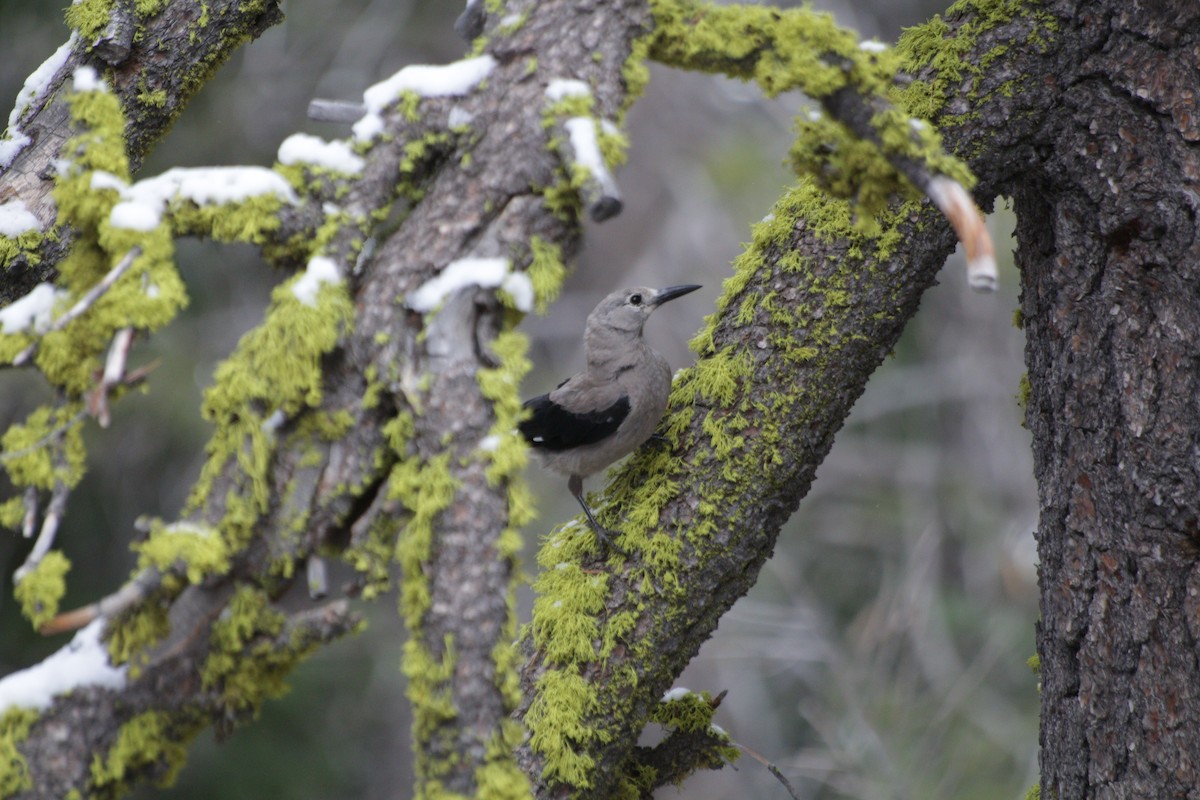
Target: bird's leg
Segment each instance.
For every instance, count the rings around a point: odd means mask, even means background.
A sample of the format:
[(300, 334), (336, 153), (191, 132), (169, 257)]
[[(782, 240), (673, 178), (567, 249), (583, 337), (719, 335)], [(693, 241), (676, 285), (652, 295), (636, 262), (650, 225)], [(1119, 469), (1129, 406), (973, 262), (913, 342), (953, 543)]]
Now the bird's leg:
[(581, 476), (573, 474), (569, 476), (568, 485), (569, 489), (581, 506), (598, 540), (603, 547), (609, 547), (627, 555), (612, 539), (612, 533), (598, 523), (583, 496), (582, 486), (583, 482)]

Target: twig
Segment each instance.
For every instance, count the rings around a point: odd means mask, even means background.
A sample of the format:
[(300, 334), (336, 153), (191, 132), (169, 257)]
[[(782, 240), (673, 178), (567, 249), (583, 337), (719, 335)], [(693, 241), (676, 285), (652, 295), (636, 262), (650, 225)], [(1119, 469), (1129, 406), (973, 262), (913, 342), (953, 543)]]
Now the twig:
[[(827, 113), (850, 129), (859, 138), (875, 143), (894, 168), (934, 202), (950, 222), (965, 249), (968, 261), (968, 280), (972, 290), (991, 293), (997, 287), (997, 277), (994, 246), (981, 213), (964, 187), (954, 179), (932, 172), (925, 162), (909, 155), (892, 152), (885, 148), (874, 121), (877, 114), (892, 107), (880, 97), (865, 97), (855, 86), (847, 86), (832, 93), (820, 100)], [(853, 64), (843, 59), (828, 59), (848, 72)]]
[(24, 494), (23, 503), (25, 510), (22, 526), (22, 532), (23, 538), (31, 538), (36, 524), (38, 513), (38, 492), (36, 486), (28, 486)]
[(316, 99), (311, 101), (308, 107), (307, 114), (310, 119), (316, 121), (343, 123), (352, 123), (358, 121), (366, 112), (366, 108), (363, 104), (332, 100)]
[(44, 446), (63, 435), (72, 427), (84, 418), (87, 410), (80, 410), (61, 426), (52, 430), (32, 444), (19, 450), (0, 453), (0, 463), (8, 463), (14, 459), (19, 458)]
[(163, 574), (156, 568), (151, 567), (141, 572), (131, 581), (123, 586), (116, 592), (94, 603), (60, 614), (39, 628), (39, 632), (45, 635), (52, 635), (79, 629), (100, 617), (109, 617), (122, 611), (145, 597), (162, 582)]
[(127, 359), (133, 340), (133, 328), (127, 327), (118, 331), (111, 344), (100, 383), (91, 393), (89, 400), (89, 410), (102, 428), (107, 428), (110, 422), (108, 396), (110, 387), (122, 382), (125, 378), (125, 370)]
[(961, 184), (947, 177), (938, 175), (932, 178), (923, 189), (949, 220), (964, 248), (967, 260), (968, 283), (972, 289), (981, 292), (992, 292), (996, 290), (998, 280), (994, 247), (984, 219), (967, 191)]
[(768, 769), (785, 788), (794, 800), (800, 800), (800, 796), (795, 789), (775, 764), (745, 745), (741, 744), (737, 742), (733, 742), (733, 744), (756, 760)]
[(14, 584), (20, 583), (40, 562), (51, 549), (71, 490), (64, 481), (59, 480), (55, 483), (37, 540), (25, 561), (14, 573), (13, 578)]
[[(59, 331), (90, 308), (132, 265), (142, 252), (140, 247), (135, 246), (94, 286), (70, 309), (53, 323), (47, 332)], [(36, 349), (38, 342), (34, 341), (13, 359), (12, 366), (21, 366), (29, 361)]]

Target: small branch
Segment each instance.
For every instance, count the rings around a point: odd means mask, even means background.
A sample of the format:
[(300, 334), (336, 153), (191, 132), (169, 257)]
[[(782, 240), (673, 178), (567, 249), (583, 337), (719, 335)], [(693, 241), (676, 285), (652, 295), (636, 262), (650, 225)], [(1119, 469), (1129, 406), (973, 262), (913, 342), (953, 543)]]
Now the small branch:
[[(53, 323), (47, 332), (59, 331), (94, 305), (99, 298), (129, 269), (142, 252), (141, 247), (134, 247), (94, 286), (70, 309)], [(34, 342), (17, 355), (12, 362), (13, 366), (21, 366), (28, 362), (36, 350), (38, 342)]]
[(328, 580), (327, 567), (324, 559), (314, 554), (309, 556), (306, 563), (306, 573), (308, 589), (310, 598), (317, 600), (324, 598), (328, 593)]
[(944, 176), (933, 176), (924, 188), (925, 192), (949, 220), (964, 248), (967, 260), (968, 283), (973, 290), (981, 292), (992, 292), (996, 290), (998, 281), (994, 246), (981, 213), (964, 187), (956, 181)]
[(13, 578), (14, 584), (20, 583), (40, 562), (51, 549), (71, 490), (64, 481), (56, 481), (51, 496), (39, 534), (34, 546), (25, 561), (15, 572)]
[(32, 538), (38, 515), (38, 492), (36, 486), (28, 486), (24, 494), (23, 503), (25, 510), (22, 526), (22, 533), (24, 539)]
[(20, 458), (50, 443), (63, 435), (72, 427), (84, 418), (86, 411), (80, 410), (61, 426), (50, 431), (44, 436), (32, 444), (19, 450), (0, 453), (0, 464), (10, 462), (15, 459)]
[(110, 22), (98, 38), (93, 42), (91, 52), (111, 66), (119, 65), (127, 59), (131, 50), (137, 23), (134, 6), (132, 0), (120, 0), (110, 9)]
[(162, 583), (163, 575), (157, 568), (151, 567), (141, 572), (131, 581), (123, 586), (116, 592), (94, 603), (60, 614), (39, 628), (39, 632), (47, 636), (80, 629), (100, 617), (111, 617), (143, 599)]
[(748, 747), (737, 742), (732, 742), (735, 746), (756, 760), (768, 769), (786, 789), (791, 797), (795, 800), (800, 800), (800, 796), (781, 771), (775, 764)]
[(556, 137), (559, 142), (557, 152), (569, 174), (573, 174), (575, 166), (582, 167), (586, 174), (580, 191), (584, 204), (594, 222), (602, 222), (618, 215), (623, 208), (623, 201), (614, 177), (608, 168), (601, 152), (596, 132), (597, 121), (591, 117), (573, 117), (562, 122), (561, 129), (566, 135)]
[(110, 387), (120, 383), (125, 379), (125, 370), (127, 359), (133, 340), (133, 328), (127, 327), (118, 331), (111, 344), (100, 383), (91, 393), (89, 399), (89, 412), (95, 417), (102, 428), (107, 428), (110, 421), (108, 398)]
[(353, 123), (360, 119), (366, 112), (366, 108), (363, 104), (332, 100), (316, 99), (310, 102), (307, 112), (309, 119), (316, 121), (343, 123)]

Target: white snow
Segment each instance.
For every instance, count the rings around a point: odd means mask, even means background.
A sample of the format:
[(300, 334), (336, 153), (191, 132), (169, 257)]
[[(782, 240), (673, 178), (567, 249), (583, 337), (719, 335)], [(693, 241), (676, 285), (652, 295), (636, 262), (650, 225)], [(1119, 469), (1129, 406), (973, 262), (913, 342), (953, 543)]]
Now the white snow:
[(353, 127), (353, 134), (357, 140), (369, 140), (383, 130), (382, 114), (383, 110), (395, 102), (403, 92), (411, 91), (422, 97), (440, 97), (465, 95), (489, 75), (497, 63), (489, 54), (440, 66), (426, 65), (412, 65), (404, 68), (387, 79), (368, 88), (364, 93), (363, 97), (367, 112)]
[(141, 231), (149, 231), (157, 227), (161, 220), (161, 209), (150, 205), (134, 202), (122, 202), (115, 205), (110, 213), (109, 219), (111, 227)]
[(474, 114), (456, 105), (452, 107), (448, 115), (448, 125), (451, 129), (469, 125), (474, 118)]
[(865, 40), (860, 42), (858, 46), (861, 51), (872, 53), (880, 53), (887, 50), (887, 44), (875, 40)]
[(564, 126), (569, 136), (574, 153), (575, 161), (592, 172), (593, 176), (599, 178), (607, 174), (607, 168), (600, 151), (596, 134), (594, 120), (589, 117), (575, 117), (565, 121)]
[(14, 237), (31, 230), (39, 230), (39, 225), (36, 216), (30, 212), (22, 200), (13, 200), (8, 202), (0, 204), (0, 235)]
[(123, 688), (126, 680), (125, 667), (114, 668), (109, 663), (106, 648), (99, 638), (105, 621), (100, 617), (78, 632), (71, 642), (36, 665), (10, 674), (0, 680), (0, 715), (12, 707), (47, 708), (54, 697), (83, 686), (97, 686), (115, 689)]
[(268, 434), (275, 434), (282, 426), (286, 421), (286, 415), (282, 409), (277, 409), (266, 419), (261, 423), (261, 430)]
[(534, 306), (534, 290), (532, 282), (528, 275), (522, 272), (511, 272), (504, 277), (500, 286), (512, 299), (516, 309), (525, 313), (532, 311)]
[(479, 445), (479, 450), (486, 452), (494, 452), (499, 446), (501, 440), (499, 436), (493, 435), (489, 435), (481, 439)]
[(407, 302), (408, 307), (421, 313), (427, 313), (437, 308), (448, 297), (463, 288), (474, 285), (484, 288), (496, 288), (501, 286), (510, 269), (510, 261), (505, 258), (465, 258), (451, 262), (437, 275), (408, 295)]
[(302, 304), (316, 308), (319, 289), (324, 284), (337, 284), (342, 280), (336, 264), (333, 260), (326, 257), (319, 256), (313, 258), (308, 262), (305, 273), (292, 285), (292, 293)]
[(17, 95), (16, 101), (8, 120), (9, 131), (15, 131), (20, 117), (28, 107), (42, 97), (46, 92), (50, 81), (67, 60), (77, 41), (77, 33), (72, 33), (69, 39), (27, 77), (22, 88)]
[(369, 141), (380, 135), (384, 128), (384, 124), (382, 116), (377, 113), (369, 112), (352, 125), (352, 134), (357, 141)]
[(285, 202), (296, 203), (298, 199), (288, 182), (279, 174), (267, 168), (254, 166), (239, 167), (173, 168), (157, 176), (133, 183), (121, 192), (125, 202), (117, 204), (110, 215), (110, 223), (115, 227), (126, 227), (138, 230), (146, 230), (156, 225), (168, 202), (174, 199), (190, 200), (199, 205), (211, 205), (242, 201), (255, 196), (274, 194)]
[(592, 93), (589, 87), (585, 82), (574, 79), (554, 79), (548, 85), (545, 91), (546, 97), (552, 101), (558, 101), (566, 97), (577, 96), (588, 96)]
[(128, 183), (124, 180), (113, 174), (102, 170), (95, 170), (92, 175), (90, 187), (93, 190), (113, 189), (121, 193), (125, 192), (128, 187)]
[(365, 164), (364, 160), (353, 151), (345, 141), (335, 141), (327, 142), (319, 137), (303, 133), (298, 133), (290, 136), (281, 143), (278, 152), (278, 159), (282, 164), (289, 165), (305, 163), (351, 175), (361, 174)]
[(0, 169), (7, 169), (22, 150), (32, 142), (31, 138), (23, 133), (17, 128), (9, 127), (9, 139), (0, 141)]
[(52, 321), (51, 313), (56, 302), (67, 296), (66, 292), (49, 283), (40, 283), (27, 294), (0, 310), (0, 332), (7, 334), (19, 333), (31, 328), (38, 333), (43, 333), (48, 330)]
[(28, 107), (46, 94), (51, 80), (68, 59), (78, 39), (77, 34), (73, 32), (69, 39), (27, 77), (22, 88), (18, 93), (14, 105), (9, 115), (7, 125), (8, 138), (0, 143), (0, 169), (7, 169), (19, 153), (32, 142), (31, 138), (21, 131), (18, 122)]
[(94, 68), (90, 66), (81, 66), (76, 69), (73, 74), (73, 87), (75, 92), (84, 92), (95, 91), (108, 92), (108, 87), (100, 77)]
[(683, 699), (693, 693), (691, 691), (683, 687), (676, 687), (664, 693), (661, 702), (665, 703)]

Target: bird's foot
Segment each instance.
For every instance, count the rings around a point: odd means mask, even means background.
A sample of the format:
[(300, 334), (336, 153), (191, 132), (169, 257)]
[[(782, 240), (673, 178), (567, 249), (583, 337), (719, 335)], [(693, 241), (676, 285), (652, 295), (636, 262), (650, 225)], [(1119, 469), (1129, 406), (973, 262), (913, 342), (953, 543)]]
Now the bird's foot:
[(600, 548), (600, 557), (605, 558), (609, 549), (613, 550), (625, 557), (629, 557), (629, 553), (618, 545), (616, 543), (615, 539), (620, 533), (611, 531), (601, 526), (593, 521), (592, 528)]

